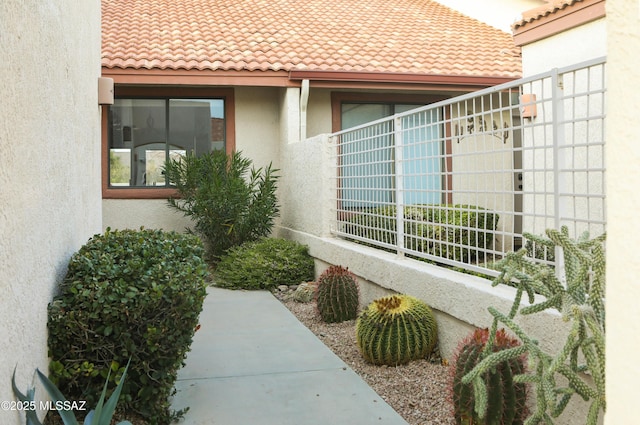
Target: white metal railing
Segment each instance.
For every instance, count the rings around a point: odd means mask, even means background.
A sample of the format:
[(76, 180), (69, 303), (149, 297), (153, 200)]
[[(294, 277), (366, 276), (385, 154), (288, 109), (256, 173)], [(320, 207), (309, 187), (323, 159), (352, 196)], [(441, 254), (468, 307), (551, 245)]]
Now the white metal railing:
[[(492, 275), (491, 263), (501, 258), (507, 252), (527, 245), (522, 233), (542, 235), (546, 229), (567, 226), (574, 237), (588, 231), (594, 236), (605, 232), (605, 60), (598, 59), (464, 95), (332, 134), (330, 140), (335, 166), (335, 224), (332, 230), (336, 235), (392, 251)], [(532, 256), (551, 263), (556, 261), (549, 250), (528, 245)]]

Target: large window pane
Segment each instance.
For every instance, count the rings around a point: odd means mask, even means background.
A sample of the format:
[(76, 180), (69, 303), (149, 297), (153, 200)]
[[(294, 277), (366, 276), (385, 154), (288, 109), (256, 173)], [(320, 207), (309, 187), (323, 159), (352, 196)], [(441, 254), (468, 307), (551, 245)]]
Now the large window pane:
[[(394, 203), (395, 176), (394, 161), (394, 122), (390, 121), (369, 130), (365, 129), (358, 133), (343, 135), (342, 154), (342, 169), (343, 207), (372, 207)], [(439, 116), (422, 114), (403, 117), (403, 128), (412, 128), (403, 132), (403, 158), (404, 176), (403, 180), (405, 203), (414, 204), (439, 203), (441, 198), (440, 151), (440, 131)], [(415, 104), (365, 103), (354, 103), (341, 104), (341, 126), (343, 130), (416, 108), (420, 106)], [(380, 131), (382, 125), (385, 129)], [(377, 134), (372, 136), (369, 132)]]
[(188, 151), (200, 155), (216, 149), (225, 149), (225, 132), (224, 99), (116, 99), (114, 105), (110, 108), (109, 163), (109, 185), (113, 187), (154, 187), (167, 185), (166, 179), (162, 171), (167, 158), (185, 155)]
[(224, 104), (222, 99), (209, 100), (205, 99), (172, 99), (169, 103), (170, 128), (169, 135), (169, 140), (171, 144), (171, 149), (179, 149), (193, 152), (198, 155), (215, 150), (224, 149)]

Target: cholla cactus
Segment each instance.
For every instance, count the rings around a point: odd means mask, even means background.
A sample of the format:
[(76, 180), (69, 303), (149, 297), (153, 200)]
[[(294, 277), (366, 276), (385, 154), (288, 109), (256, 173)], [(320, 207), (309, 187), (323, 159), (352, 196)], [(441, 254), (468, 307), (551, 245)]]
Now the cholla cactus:
[[(590, 240), (587, 232), (577, 240), (569, 239), (567, 227), (563, 227), (560, 231), (546, 230), (549, 242), (562, 249), (567, 285), (562, 284), (550, 266), (539, 263), (527, 258), (525, 249), (509, 254), (496, 265), (501, 272), (492, 285), (514, 282), (517, 286), (517, 294), (508, 316), (491, 307), (488, 311), (495, 317), (483, 359), (472, 371), (463, 378), (462, 383), (473, 383), (476, 397), (476, 410), (482, 417), (487, 407), (487, 388), (482, 379), (482, 374), (507, 359), (517, 357), (527, 352), (530, 372), (514, 377), (515, 382), (533, 384), (536, 394), (536, 407), (524, 425), (553, 424), (552, 418), (558, 417), (564, 410), (571, 397), (576, 394), (591, 402), (585, 423), (589, 425), (595, 425), (601, 412), (605, 411), (605, 311), (604, 307), (605, 273), (604, 235)], [(537, 341), (529, 337), (514, 320), (516, 312), (526, 315), (543, 311), (550, 308), (559, 311), (565, 321), (573, 323), (563, 349), (554, 356), (542, 351)], [(522, 341), (522, 346), (494, 353), (490, 350), (494, 343), (499, 321), (513, 332)], [(525, 291), (528, 295), (530, 305), (521, 309), (521, 299)], [(567, 387), (559, 387), (555, 380), (562, 375), (568, 383)], [(588, 372), (594, 381), (592, 385), (580, 376), (580, 372)], [(545, 300), (534, 305), (534, 294), (542, 295)]]

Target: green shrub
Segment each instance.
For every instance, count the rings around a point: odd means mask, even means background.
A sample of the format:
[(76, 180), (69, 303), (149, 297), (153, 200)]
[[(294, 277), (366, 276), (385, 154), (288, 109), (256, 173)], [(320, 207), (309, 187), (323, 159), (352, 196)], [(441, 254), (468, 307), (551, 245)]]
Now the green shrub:
[(168, 200), (169, 205), (195, 221), (194, 230), (204, 241), (209, 259), (215, 262), (230, 248), (249, 241), (253, 241), (269, 235), (279, 211), (276, 195), (277, 170), (269, 166), (265, 168), (253, 169), (251, 160), (243, 157), (239, 151), (229, 155), (222, 151), (215, 151), (209, 154), (198, 156), (188, 153), (185, 157), (168, 161), (164, 169), (169, 180), (177, 189), (180, 198), (172, 198)]
[(48, 312), (49, 347), (51, 380), (71, 399), (86, 400), (91, 404), (96, 403), (110, 370), (115, 371), (109, 376), (113, 383), (122, 375), (126, 362), (131, 358), (127, 382), (122, 386), (121, 406), (124, 411), (135, 412), (146, 417), (151, 424), (165, 424), (183, 412), (171, 412), (169, 398), (173, 391), (178, 369), (182, 366), (193, 337), (206, 292), (207, 265), (202, 258), (204, 251), (200, 241), (196, 236), (150, 230), (134, 230), (112, 231), (108, 229), (104, 235), (96, 235), (73, 256), (59, 293), (50, 304)]
[(296, 242), (278, 238), (265, 238), (259, 241), (249, 242), (237, 247), (230, 249), (217, 265), (215, 279), (217, 286), (238, 289), (268, 289), (281, 285), (290, 285), (297, 284), (314, 279), (314, 259), (309, 255), (307, 247)]
[[(452, 205), (442, 204), (440, 205), (417, 205), (405, 207), (404, 212), (404, 219), (405, 247), (412, 250), (426, 253), (440, 257), (465, 262), (478, 257), (479, 251), (492, 248), (495, 230), (499, 218), (498, 214), (489, 211), (477, 206), (460, 204)], [(391, 248), (396, 245), (397, 222), (395, 206), (383, 206), (357, 215), (351, 218), (346, 228), (346, 232), (353, 235), (380, 242)]]

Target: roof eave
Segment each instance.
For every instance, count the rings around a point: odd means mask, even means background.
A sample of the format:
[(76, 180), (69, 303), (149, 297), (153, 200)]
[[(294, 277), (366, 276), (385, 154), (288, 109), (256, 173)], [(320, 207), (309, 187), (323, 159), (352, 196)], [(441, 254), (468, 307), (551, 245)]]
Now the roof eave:
[(606, 16), (605, 4), (605, 0), (585, 0), (576, 2), (561, 9), (551, 10), (538, 16), (524, 20), (514, 25), (513, 34), (515, 44), (520, 47), (540, 40), (587, 23), (597, 20)]
[(500, 84), (517, 79), (521, 75), (505, 76), (484, 76), (369, 72), (314, 70), (273, 70), (269, 71), (172, 69), (114, 68), (102, 66), (102, 76), (113, 78), (116, 85), (220, 86), (300, 87), (302, 80), (309, 80), (312, 87), (325, 88), (353, 89), (436, 90), (468, 91)]
[(340, 82), (364, 83), (399, 84), (439, 86), (444, 86), (487, 87), (500, 84), (520, 78), (520, 75), (508, 76), (483, 76), (461, 75), (423, 74), (397, 73), (373, 72), (332, 71), (322, 70), (293, 70), (289, 72), (289, 80), (309, 80), (316, 85)]

